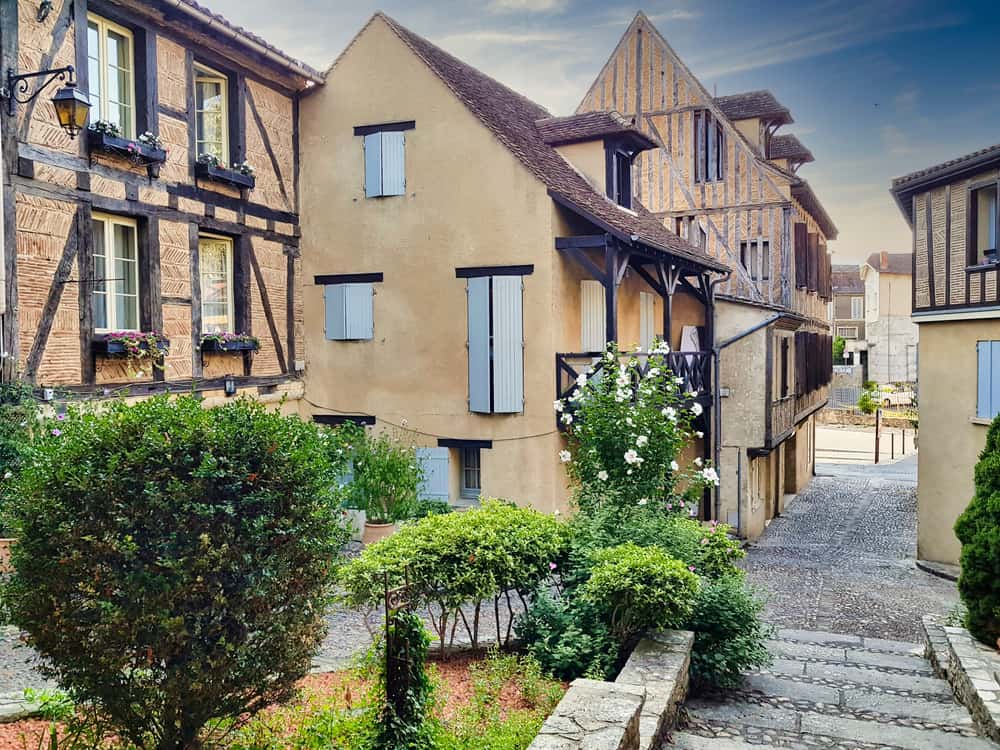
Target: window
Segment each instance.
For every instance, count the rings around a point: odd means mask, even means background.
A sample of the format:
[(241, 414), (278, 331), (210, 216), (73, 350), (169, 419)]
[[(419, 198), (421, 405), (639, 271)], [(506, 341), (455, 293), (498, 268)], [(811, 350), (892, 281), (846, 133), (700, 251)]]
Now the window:
[(623, 207), (631, 209), (632, 205), (632, 179), (631, 172), (632, 164), (631, 155), (621, 150), (614, 150), (611, 154), (611, 183), (608, 187), (608, 195), (614, 202)]
[(460, 496), (464, 499), (478, 500), (481, 492), (481, 454), (479, 448), (460, 448), (461, 462)]
[(994, 184), (970, 191), (970, 229), (969, 260), (970, 265), (978, 265), (996, 260), (997, 256), (998, 208), (998, 186)]
[(694, 157), (694, 182), (702, 183), (724, 180), (725, 152), (725, 143), (723, 127), (708, 110), (694, 111), (692, 145)]
[(126, 139), (136, 136), (135, 117), (135, 68), (134, 41), (132, 32), (99, 16), (88, 15), (88, 59), (89, 93), (92, 107), (90, 121), (105, 120), (117, 125)]
[(195, 65), (195, 76), (196, 156), (207, 154), (213, 155), (225, 165), (230, 159), (228, 141), (228, 80), (226, 76), (202, 65)]
[(522, 277), (518, 275), (468, 277), (468, 332), (469, 410), (476, 413), (521, 413), (524, 407), (523, 338)]
[(1000, 413), (1000, 341), (979, 341), (977, 345), (978, 371), (977, 406), (977, 418), (992, 419)]
[(851, 297), (851, 318), (855, 320), (860, 320), (864, 318), (864, 297), (860, 296)]
[(365, 181), (365, 193), (367, 198), (400, 195), (405, 194), (405, 136), (403, 132), (395, 131), (380, 131), (364, 135)]
[(707, 250), (707, 232), (702, 224), (700, 222), (695, 224), (695, 235), (692, 241), (695, 244), (703, 250)]
[(789, 364), (790, 360), (789, 355), (791, 339), (787, 336), (780, 337), (780, 363), (779, 367), (780, 377), (779, 393), (781, 398), (786, 398), (789, 394)]
[(94, 327), (99, 331), (139, 330), (139, 282), (137, 228), (135, 220), (119, 217), (95, 214), (93, 221), (94, 271), (93, 297)]
[(354, 283), (328, 284), (324, 286), (325, 310), (325, 331), (327, 340), (373, 340), (373, 284), (368, 282)]
[(199, 239), (199, 261), (202, 303), (202, 333), (210, 333), (235, 332), (233, 281), (233, 241), (229, 238), (207, 235), (202, 235)]
[(837, 327), (837, 336), (847, 339), (858, 339), (858, 326)]
[[(769, 280), (770, 254), (769, 241), (765, 240), (740, 241), (740, 255), (741, 263), (753, 279), (758, 282)], [(758, 268), (759, 264), (763, 268)]]

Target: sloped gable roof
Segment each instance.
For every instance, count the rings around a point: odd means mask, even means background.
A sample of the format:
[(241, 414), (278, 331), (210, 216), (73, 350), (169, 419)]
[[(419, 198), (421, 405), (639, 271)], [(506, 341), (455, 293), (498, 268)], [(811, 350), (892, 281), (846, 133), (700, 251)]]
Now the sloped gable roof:
[(621, 239), (632, 242), (632, 237), (650, 247), (719, 272), (728, 272), (728, 267), (709, 257), (704, 251), (673, 233), (643, 207), (638, 206), (635, 212), (621, 208), (596, 191), (543, 137), (535, 122), (552, 118), (546, 109), (450, 54), (381, 13), (376, 13), (389, 27), (530, 172), (548, 187), (549, 194), (559, 203), (579, 213)]
[(882, 273), (905, 275), (912, 275), (912, 269), (913, 257), (912, 253), (899, 253), (877, 252), (869, 255), (865, 264)]
[(810, 162), (814, 161), (813, 155), (809, 149), (805, 147), (797, 137), (793, 134), (782, 134), (780, 135), (775, 135), (771, 138), (769, 146), (769, 158), (774, 159), (787, 159), (795, 161)]
[(846, 294), (851, 293), (864, 294), (864, 284), (860, 274), (860, 266), (856, 264), (836, 264), (832, 266), (831, 281), (831, 286), (834, 293)]
[(563, 117), (551, 117), (539, 120), (535, 123), (545, 143), (552, 145), (557, 145), (598, 139), (607, 136), (629, 136), (642, 149), (653, 149), (659, 145), (643, 133), (635, 126), (635, 122), (614, 111), (579, 113)]
[(755, 118), (765, 119), (786, 124), (793, 122), (790, 111), (780, 103), (769, 90), (758, 90), (713, 98), (714, 102), (730, 120), (734, 121)]

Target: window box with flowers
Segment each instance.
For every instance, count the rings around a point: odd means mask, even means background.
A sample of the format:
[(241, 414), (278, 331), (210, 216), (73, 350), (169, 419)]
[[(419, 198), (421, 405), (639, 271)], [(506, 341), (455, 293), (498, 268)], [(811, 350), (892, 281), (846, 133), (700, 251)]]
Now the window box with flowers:
[(210, 180), (231, 185), (238, 188), (252, 190), (255, 186), (255, 171), (251, 165), (245, 161), (228, 168), (215, 156), (211, 154), (200, 154), (197, 159), (195, 166), (195, 174), (197, 178)]
[(159, 178), (161, 165), (167, 160), (167, 153), (159, 136), (147, 131), (133, 139), (123, 137), (118, 126), (109, 121), (99, 120), (88, 126), (88, 143), (91, 155), (96, 151), (123, 157), (138, 166), (145, 166), (150, 178)]
[(259, 350), (260, 344), (258, 337), (247, 334), (227, 333), (218, 333), (202, 334), (200, 348), (203, 353), (221, 353), (253, 351)]
[(113, 358), (123, 358), (134, 364), (140, 372), (144, 371), (147, 363), (158, 369), (163, 369), (163, 358), (169, 352), (170, 342), (159, 332), (115, 331), (97, 335), (91, 344), (95, 355)]

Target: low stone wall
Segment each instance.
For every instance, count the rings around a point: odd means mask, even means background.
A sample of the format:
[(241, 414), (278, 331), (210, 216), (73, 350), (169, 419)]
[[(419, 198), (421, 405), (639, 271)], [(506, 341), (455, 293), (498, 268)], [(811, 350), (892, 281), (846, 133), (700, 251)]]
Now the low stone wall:
[(939, 615), (923, 615), (922, 620), (924, 635), (924, 656), (931, 663), (935, 676), (941, 679), (948, 680), (948, 673), (950, 665), (950, 648), (947, 636), (944, 629), (944, 621)]
[[(844, 409), (838, 409), (824, 408), (818, 412), (817, 418), (819, 423), (824, 424), (853, 425), (875, 427), (875, 416)], [(913, 423), (907, 418), (883, 417), (882, 422), (883, 427), (888, 427), (913, 430)]]
[(948, 679), (957, 697), (968, 709), (980, 731), (995, 741), (1000, 743), (1000, 655), (996, 650), (976, 641), (966, 629), (960, 627), (942, 626), (948, 645), (949, 662), (947, 670)]
[(574, 681), (528, 750), (655, 750), (675, 722), (679, 705), (687, 695), (693, 633), (686, 631), (662, 631), (651, 634), (639, 641), (614, 683), (582, 679)]

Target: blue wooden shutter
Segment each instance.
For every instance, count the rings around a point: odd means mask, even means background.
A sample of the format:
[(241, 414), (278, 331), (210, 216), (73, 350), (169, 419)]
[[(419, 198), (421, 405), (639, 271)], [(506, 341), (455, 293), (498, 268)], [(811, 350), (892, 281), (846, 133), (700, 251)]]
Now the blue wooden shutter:
[(581, 352), (603, 352), (606, 344), (606, 300), (604, 287), (598, 280), (582, 280), (580, 288), (581, 304)]
[(382, 132), (381, 136), (382, 174), (382, 196), (401, 195), (405, 193), (405, 137), (403, 132)]
[(344, 340), (347, 336), (347, 324), (344, 285), (326, 285), (324, 289), (325, 311), (325, 332), (327, 340)]
[(492, 276), (493, 359), (494, 413), (518, 413), (523, 411), (524, 400), (523, 349), (523, 329), (522, 290), (523, 280), (521, 276)]
[(450, 496), (449, 455), (450, 449), (437, 447), (431, 448), (416, 448), (416, 456), (423, 469), (423, 478), (417, 493), (421, 499), (431, 499), (448, 501)]
[(472, 412), (491, 413), (490, 380), (490, 342), (489, 277), (468, 278), (467, 292), (468, 298), (468, 345), (469, 383), (469, 407)]
[(981, 341), (977, 343), (978, 365), (977, 416), (981, 418), (992, 419), (1000, 412), (1000, 341)]
[(639, 343), (647, 353), (651, 350), (654, 337), (654, 298), (652, 294), (645, 292), (640, 292), (639, 296), (640, 302), (640, 339)]
[(373, 287), (371, 283), (354, 283), (343, 285), (345, 295), (346, 325), (345, 338), (353, 340), (369, 340), (373, 338)]
[(382, 133), (375, 132), (364, 136), (365, 182), (365, 191), (366, 197), (377, 197), (383, 195), (382, 168)]

